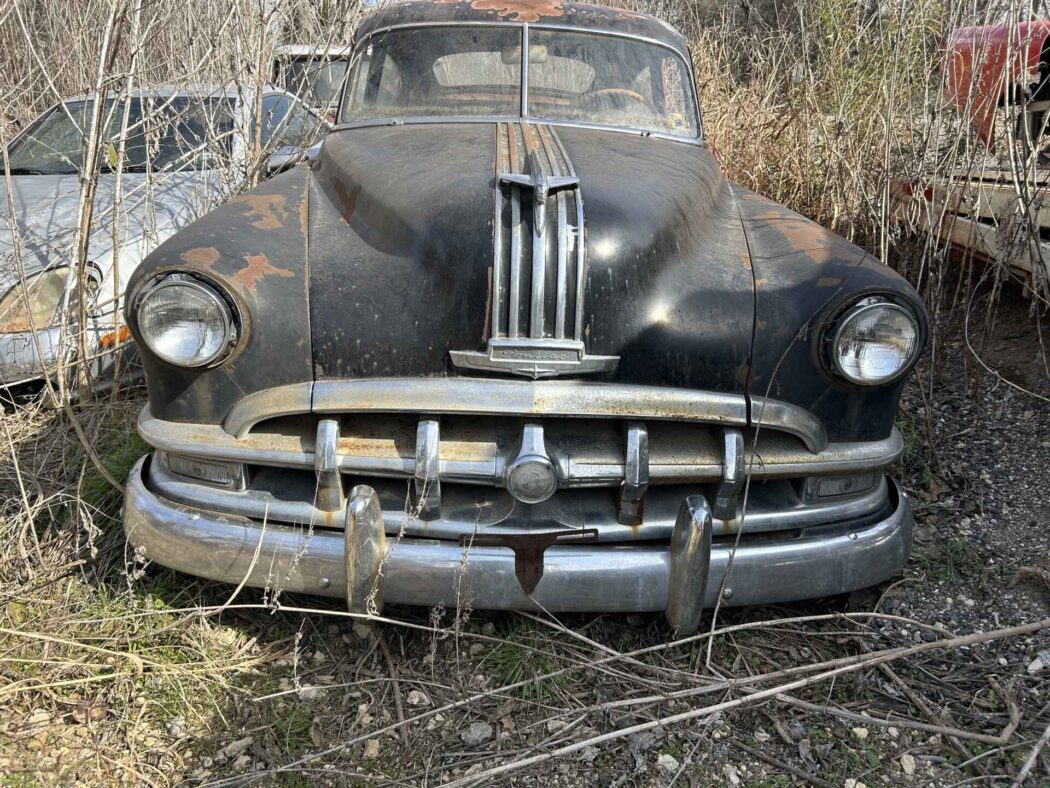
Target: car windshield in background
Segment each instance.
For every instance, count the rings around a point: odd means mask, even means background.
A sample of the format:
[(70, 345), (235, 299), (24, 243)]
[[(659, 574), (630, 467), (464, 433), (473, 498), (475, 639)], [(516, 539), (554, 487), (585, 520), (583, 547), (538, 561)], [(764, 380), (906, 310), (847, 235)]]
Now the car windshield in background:
[[(120, 159), (121, 139), (124, 138), (123, 167), (125, 171), (204, 169), (215, 166), (216, 158), (229, 154), (234, 123), (233, 99), (223, 97), (201, 98), (149, 96), (120, 101), (108, 100), (103, 117), (104, 131), (103, 169), (114, 169)], [(85, 133), (90, 124), (94, 101), (73, 101), (54, 108), (35, 122), (10, 146), (9, 159), (12, 174), (74, 174), (81, 170)]]
[[(462, 26), (413, 28), (392, 31), (372, 37), (353, 67), (342, 116), (344, 122), (406, 117), (475, 116), (519, 116), (521, 107), (522, 35), (520, 29)], [(687, 66), (678, 54), (661, 46), (633, 39), (600, 34), (546, 30), (534, 27), (529, 30), (527, 96), (527, 117), (535, 119), (558, 120), (631, 128), (691, 137), (698, 135), (697, 111)]]
[(310, 107), (325, 108), (335, 105), (349, 64), (344, 60), (329, 60), (319, 57), (289, 60), (282, 67), (282, 81), (284, 88), (297, 96)]

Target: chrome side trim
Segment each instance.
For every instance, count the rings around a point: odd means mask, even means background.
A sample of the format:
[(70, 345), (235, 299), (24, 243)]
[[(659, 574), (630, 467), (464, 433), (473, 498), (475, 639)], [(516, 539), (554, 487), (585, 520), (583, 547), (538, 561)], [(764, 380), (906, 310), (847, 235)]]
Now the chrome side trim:
[[(662, 611), (668, 607), (671, 555), (667, 544), (614, 545), (555, 545), (546, 551), (543, 578), (530, 598), (522, 593), (514, 572), (514, 554), (507, 548), (464, 548), (453, 542), (405, 538), (387, 541), (382, 583), (383, 598), (387, 603), (454, 606), (470, 604), (476, 609), (544, 609), (552, 611)], [(149, 560), (177, 570), (224, 582), (339, 597), (346, 595), (347, 579), (344, 534), (338, 531), (265, 525), (243, 518), (219, 515), (158, 498), (142, 481), (143, 459), (130, 472), (122, 520), (129, 542)], [(891, 511), (883, 520), (855, 530), (815, 536), (741, 543), (734, 556), (732, 573), (725, 586), (733, 592), (725, 604), (736, 606), (785, 602), (847, 592), (880, 583), (905, 564), (910, 550), (913, 519), (906, 501), (894, 485)], [(713, 545), (702, 605), (713, 607), (725, 576), (732, 545)]]

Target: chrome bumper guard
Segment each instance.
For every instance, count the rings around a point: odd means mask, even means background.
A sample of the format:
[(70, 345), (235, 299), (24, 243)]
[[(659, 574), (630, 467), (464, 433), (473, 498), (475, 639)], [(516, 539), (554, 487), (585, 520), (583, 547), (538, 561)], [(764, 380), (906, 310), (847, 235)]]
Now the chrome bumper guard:
[(217, 514), (157, 497), (145, 486), (145, 457), (132, 470), (125, 494), (124, 527), (132, 547), (141, 548), (147, 559), (174, 569), (215, 580), (272, 589), (346, 598), (355, 612), (375, 612), (384, 602), (425, 606), (471, 606), (484, 609), (547, 610), (553, 612), (622, 612), (665, 611), (681, 633), (695, 629), (702, 607), (713, 608), (724, 582), (723, 604), (735, 606), (776, 603), (837, 594), (877, 584), (905, 565), (910, 550), (913, 519), (908, 503), (895, 483), (890, 483), (888, 514), (878, 521), (807, 528), (801, 533), (772, 534), (761, 538), (742, 537), (734, 556), (731, 577), (725, 579), (734, 544), (730, 538), (711, 544), (711, 511), (702, 495), (685, 499), (669, 543), (554, 545), (545, 551), (542, 578), (531, 595), (524, 594), (515, 574), (515, 553), (504, 547), (463, 546), (447, 540), (383, 537), (382, 513), (370, 488), (360, 486), (351, 491), (344, 530), (273, 525), (238, 516)]

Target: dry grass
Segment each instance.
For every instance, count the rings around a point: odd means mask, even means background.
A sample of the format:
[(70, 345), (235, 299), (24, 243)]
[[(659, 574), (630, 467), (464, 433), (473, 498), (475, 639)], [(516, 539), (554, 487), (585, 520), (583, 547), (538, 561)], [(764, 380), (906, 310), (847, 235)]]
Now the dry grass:
[[(212, 782), (440, 784), (517, 779), (532, 783), (636, 784), (699, 781), (842, 785), (847, 781), (987, 782), (1016, 779), (1047, 724), (1045, 684), (1000, 663), (1019, 642), (1028, 653), (1046, 643), (1044, 634), (1010, 631), (961, 642), (935, 622), (876, 614), (903, 589), (973, 577), (986, 561), (963, 540), (924, 550), (885, 598), (721, 613), (710, 653), (705, 637), (674, 643), (658, 616), (545, 618), (397, 609), (384, 624), (356, 625), (335, 604), (287, 598), (275, 610), (256, 592), (202, 582), (138, 562), (126, 550), (119, 524), (120, 493), (105, 478), (122, 479), (143, 449), (132, 428), (143, 394), (132, 390), (107, 401), (55, 408), (47, 397), (6, 407), (0, 425), (0, 785)], [(710, 141), (731, 177), (812, 217), (891, 260), (924, 290), (941, 332), (973, 315), (974, 334), (985, 337), (1007, 269), (965, 266), (960, 274), (942, 247), (906, 233), (890, 220), (889, 183), (897, 177), (921, 183), (955, 169), (985, 166), (986, 157), (942, 100), (936, 50), (945, 29), (1001, 13), (951, 0), (905, 0), (877, 5), (846, 0), (803, 0), (748, 17), (742, 8), (658, 0), (634, 4), (676, 22), (690, 36)], [(61, 96), (104, 86), (118, 93), (134, 85), (234, 79), (258, 85), (273, 45), (287, 40), (343, 42), (362, 11), (358, 3), (289, 0), (145, 4), (138, 0), (79, 0), (73, 3), (8, 0), (0, 8), (0, 93), (7, 133)], [(939, 369), (997, 381), (996, 365), (975, 338), (967, 352), (944, 362), (938, 350), (914, 393), (905, 481), (915, 491), (934, 489), (943, 474), (926, 441), (947, 439), (920, 409), (937, 400)], [(1046, 282), (1036, 279), (1027, 288), (1034, 322), (1045, 314)], [(460, 734), (474, 722), (491, 726), (483, 741), (469, 745)], [(659, 754), (676, 759), (679, 772), (654, 770)], [(1048, 766), (1036, 759), (1029, 768), (1036, 783)], [(1023, 171), (1024, 163), (1005, 151), (1004, 164)], [(1038, 591), (1026, 600), (1046, 611)]]

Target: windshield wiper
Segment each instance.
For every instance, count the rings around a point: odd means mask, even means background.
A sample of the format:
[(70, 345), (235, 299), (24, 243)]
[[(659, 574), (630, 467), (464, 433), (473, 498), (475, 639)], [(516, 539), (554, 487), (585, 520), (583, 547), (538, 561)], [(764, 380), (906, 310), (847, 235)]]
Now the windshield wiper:
[(13, 176), (18, 175), (45, 175), (45, 172), (38, 170), (26, 168), (11, 168), (9, 173)]

